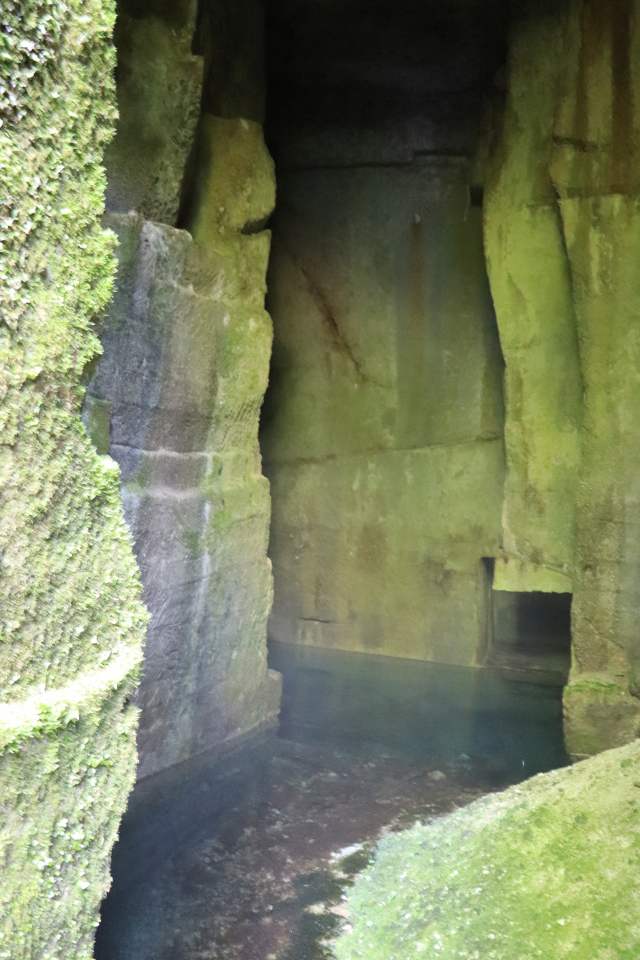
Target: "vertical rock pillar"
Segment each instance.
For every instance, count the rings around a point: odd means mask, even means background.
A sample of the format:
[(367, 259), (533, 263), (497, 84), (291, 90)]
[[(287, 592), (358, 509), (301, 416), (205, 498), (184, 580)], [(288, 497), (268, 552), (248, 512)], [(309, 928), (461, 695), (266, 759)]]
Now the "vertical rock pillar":
[(506, 114), (488, 182), (485, 238), (491, 283), (506, 364), (506, 393), (508, 474), (503, 521), (504, 555), (496, 568), (497, 586), (508, 590), (572, 590), (572, 672), (565, 696), (566, 735), (569, 752), (581, 756), (633, 739), (640, 731), (638, 608), (640, 601), (640, 541), (637, 518), (640, 501), (640, 390), (640, 283), (636, 264), (640, 237), (640, 3), (634, 0), (603, 4), (595, 0), (576, 0), (553, 12), (541, 11), (536, 3), (522, 6), (511, 33)]
[[(119, 268), (113, 305), (102, 332), (104, 355), (92, 382), (87, 416), (97, 441), (120, 463), (127, 520), (132, 528), (151, 620), (139, 700), (141, 711), (139, 776), (143, 777), (276, 724), (279, 705), (279, 677), (266, 669), (266, 624), (272, 597), (271, 567), (267, 557), (270, 499), (258, 448), (259, 412), (267, 383), (271, 343), (271, 321), (264, 308), (270, 235), (263, 227), (274, 205), (275, 177), (254, 102), (263, 96), (261, 70), (241, 66), (249, 54), (261, 60), (260, 3), (203, 3), (198, 25), (195, 0), (172, 5), (122, 2), (118, 33), (120, 124), (107, 160), (109, 221), (119, 236)], [(244, 98), (224, 92), (229, 76), (242, 79)]]
[(502, 520), (503, 551), (495, 566), (495, 588), (500, 590), (570, 592), (572, 587), (575, 529), (575, 492), (582, 407), (582, 388), (570, 271), (565, 252), (562, 225), (549, 169), (553, 140), (555, 95), (563, 58), (563, 21), (560, 15), (544, 15), (533, 5), (515, 21), (510, 38), (507, 98), (500, 139), (491, 163), (485, 194), (485, 248), (502, 349), (505, 360), (506, 445), (507, 469)]
[(603, 4), (593, 0), (573, 4), (567, 26), (564, 80), (559, 91), (554, 133), (554, 152), (551, 170), (558, 195), (573, 284), (584, 393), (584, 425), (582, 435), (582, 461), (576, 498), (577, 533), (573, 614), (573, 669), (564, 700), (569, 751), (577, 756), (626, 742), (640, 734), (640, 631), (637, 624), (640, 605), (640, 326), (640, 276), (637, 265), (640, 248), (640, 1), (626, 0)]

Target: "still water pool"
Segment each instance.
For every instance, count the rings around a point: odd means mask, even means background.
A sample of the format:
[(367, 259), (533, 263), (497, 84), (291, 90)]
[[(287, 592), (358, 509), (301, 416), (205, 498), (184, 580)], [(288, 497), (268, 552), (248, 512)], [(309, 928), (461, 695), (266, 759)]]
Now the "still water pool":
[(286, 679), (281, 735), (259, 737), (226, 756), (205, 756), (138, 784), (113, 859), (114, 887), (105, 904), (96, 947), (96, 960), (319, 960), (327, 956), (325, 941), (344, 921), (341, 897), (354, 876), (368, 861), (380, 834), (440, 815), (483, 794), (565, 762), (562, 748), (560, 690), (552, 684), (532, 684), (501, 675), (324, 653), (276, 650), (272, 658)]

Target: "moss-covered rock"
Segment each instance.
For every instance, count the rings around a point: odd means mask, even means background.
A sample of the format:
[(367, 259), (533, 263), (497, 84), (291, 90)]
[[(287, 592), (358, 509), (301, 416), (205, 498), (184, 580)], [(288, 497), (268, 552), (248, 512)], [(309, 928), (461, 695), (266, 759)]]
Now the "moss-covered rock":
[[(585, 427), (582, 448), (582, 466), (577, 495), (578, 538), (573, 611), (573, 669), (566, 701), (568, 743), (571, 752), (578, 755), (620, 744), (640, 734), (640, 701), (635, 677), (640, 658), (636, 617), (640, 600), (640, 543), (634, 518), (640, 508), (640, 445), (636, 431), (640, 416), (638, 373), (640, 366), (640, 284), (635, 265), (635, 253), (640, 250), (640, 197), (611, 196), (563, 200), (561, 205), (570, 262), (576, 281), (576, 306), (585, 392)], [(590, 686), (582, 683), (594, 674), (619, 688), (619, 697), (608, 721), (597, 694), (588, 703)]]
[(640, 183), (637, 160), (640, 149), (640, 3), (636, 0), (603, 5), (591, 0), (571, 3), (565, 33), (564, 78), (558, 92), (551, 171), (557, 193), (573, 287), (584, 400), (584, 425), (581, 440), (581, 466), (576, 493), (577, 532), (573, 614), (573, 669), (565, 700), (569, 751), (580, 754), (625, 742), (640, 733), (640, 704), (637, 674), (640, 657), (636, 615), (640, 600), (640, 543), (634, 518), (640, 505), (640, 466), (638, 369), (640, 364), (640, 284), (635, 266), (640, 245)]
[(640, 550), (633, 520), (640, 500), (637, 373), (640, 332), (640, 293), (634, 264), (640, 239), (637, 158), (640, 147), (640, 69), (638, 65), (640, 6), (636, 0), (606, 5), (593, 0), (573, 0), (552, 10), (528, 2), (518, 5), (510, 39), (507, 107), (488, 177), (485, 234), (489, 271), (506, 365), (506, 423), (507, 475), (503, 521), (503, 554), (496, 566), (496, 586), (503, 590), (573, 591), (571, 680), (565, 702), (569, 751), (576, 756), (623, 743), (640, 733), (640, 704), (637, 677), (640, 654), (635, 623), (639, 594)]
[(523, 4), (512, 28), (509, 50), (507, 103), (498, 146), (491, 161), (486, 187), (485, 240), (488, 270), (505, 362), (506, 450), (507, 468), (503, 515), (503, 553), (496, 565), (496, 589), (570, 592), (573, 573), (575, 530), (575, 494), (579, 457), (579, 441), (582, 411), (582, 388), (571, 278), (564, 247), (563, 231), (549, 170), (552, 148), (556, 92), (563, 65), (564, 17), (560, 12), (553, 16), (541, 13), (537, 4)]
[(348, 898), (349, 928), (335, 943), (336, 960), (420, 960), (437, 956), (441, 960), (547, 960), (560, 957), (577, 960), (635, 960), (640, 950), (640, 747), (637, 742), (567, 769), (539, 776), (500, 795), (490, 796), (435, 822), (383, 839), (374, 862), (358, 879)]
[[(2, 821), (0, 841), (3, 857), (3, 880), (0, 890), (0, 956), (5, 960), (90, 960), (98, 917), (98, 906), (110, 886), (109, 863), (126, 797), (133, 784), (136, 757), (135, 739), (138, 711), (125, 703), (131, 691), (131, 672), (122, 676), (84, 675), (64, 699), (54, 703), (46, 698), (32, 706), (39, 719), (31, 729), (22, 722), (17, 737), (0, 758)], [(7, 707), (0, 707), (0, 731), (4, 736)], [(9, 709), (21, 715), (26, 705), (11, 705)]]
[(89, 960), (99, 903), (109, 883), (109, 855), (134, 772), (136, 712), (124, 706), (136, 683), (147, 616), (139, 600), (139, 579), (122, 513), (116, 464), (96, 452), (80, 421), (84, 370), (100, 349), (93, 324), (111, 297), (114, 237), (100, 227), (105, 185), (102, 156), (114, 124), (112, 4), (101, 0), (9, 2), (3, 8), (3, 53), (0, 71), (0, 194), (2, 198), (3, 244), (0, 259), (0, 468), (3, 497), (0, 518), (1, 589), (0, 622), (0, 854), (3, 876), (0, 898), (0, 956), (14, 960)]
[(177, 219), (187, 159), (192, 146), (200, 109), (203, 74), (203, 59), (192, 52), (197, 6), (195, 0), (183, 0), (174, 4), (159, 3), (155, 0), (123, 0), (118, 6), (118, 17), (115, 36), (118, 62), (117, 92), (119, 119), (116, 135), (106, 154), (108, 177), (107, 204), (109, 211), (121, 212), (137, 211), (149, 219), (174, 225)]
[[(272, 600), (272, 576), (267, 551), (270, 504), (268, 484), (262, 475), (257, 433), (259, 413), (267, 383), (272, 330), (264, 305), (270, 236), (263, 228), (276, 199), (274, 168), (258, 121), (202, 114), (199, 121), (182, 218), (187, 230), (148, 218), (170, 219), (169, 210), (149, 202), (148, 186), (168, 201), (182, 176), (187, 153), (171, 152), (176, 177), (158, 179), (158, 170), (149, 165), (145, 189), (129, 197), (139, 212), (111, 214), (108, 221), (119, 237), (119, 267), (113, 304), (102, 331), (104, 354), (91, 383), (85, 419), (121, 466), (127, 519), (133, 533), (152, 620), (139, 702), (142, 708), (139, 775), (143, 777), (275, 722), (279, 708), (280, 679), (266, 668), (266, 623)], [(145, 17), (136, 22), (138, 45), (128, 45), (119, 92), (125, 111), (108, 170), (113, 183), (128, 182), (133, 164), (148, 169), (148, 126), (133, 123), (147, 103), (143, 80), (151, 60), (172, 91), (187, 90), (185, 76), (194, 77), (193, 58), (183, 60), (190, 18), (176, 10), (179, 28), (144, 0)], [(186, 130), (175, 102), (168, 101), (169, 116), (162, 118), (163, 98), (157, 98), (159, 112), (147, 119), (167, 130)], [(181, 53), (177, 60), (163, 46), (147, 53), (142, 40), (152, 25)], [(244, 23), (245, 47), (249, 40), (249, 23)], [(124, 4), (132, 17), (139, 5)]]

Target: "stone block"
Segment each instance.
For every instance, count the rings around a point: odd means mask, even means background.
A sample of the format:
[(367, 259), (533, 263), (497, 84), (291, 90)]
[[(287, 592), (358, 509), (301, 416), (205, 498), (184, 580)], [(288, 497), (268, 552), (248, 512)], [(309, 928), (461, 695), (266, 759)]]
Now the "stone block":
[(119, 14), (116, 31), (116, 42), (118, 57), (118, 98), (119, 120), (116, 137), (105, 153), (108, 174), (107, 207), (111, 212), (127, 213), (134, 211), (151, 220), (172, 225), (177, 222), (186, 163), (192, 146), (200, 110), (203, 76), (203, 60), (191, 52), (196, 16), (196, 3), (191, 1), (175, 6), (176, 16), (167, 15), (167, 7), (154, 10), (152, 4), (146, 9), (129, 11), (125, 3)]
[(330, 459), (316, 464), (279, 464), (272, 477), (273, 520), (270, 552), (274, 566), (275, 604), (269, 631), (275, 640), (442, 662), (472, 664), (482, 660), (486, 638), (488, 586), (481, 557), (493, 555), (497, 548), (503, 461), (500, 441), (478, 442), (474, 444)]
[(321, 170), (287, 173), (281, 180), (269, 280), (270, 306), (276, 324), (270, 395), (265, 412), (264, 444), (266, 461), (272, 462), (460, 442), (499, 435), (502, 429), (501, 358), (484, 265), (480, 212), (468, 208), (467, 164), (462, 160), (433, 159), (399, 168)]
[(487, 796), (451, 814), (399, 833), (391, 831), (380, 843), (370, 866), (358, 876), (346, 900), (349, 922), (332, 947), (337, 960), (387, 960), (390, 956), (418, 957), (433, 954), (444, 960), (455, 960), (472, 950), (480, 957), (504, 958), (565, 956), (577, 960), (591, 960), (596, 956), (634, 957), (640, 948), (637, 889), (638, 849), (640, 838), (637, 791), (640, 745), (636, 742), (569, 767), (535, 777), (503, 792)]
[(552, 152), (555, 98), (564, 61), (564, 15), (561, 10), (556, 17), (537, 16), (531, 4), (525, 4), (515, 19), (510, 38), (507, 103), (498, 147), (494, 150), (485, 187), (485, 241), (487, 264), (505, 364), (505, 435), (507, 468), (503, 520), (504, 567), (497, 567), (500, 589), (570, 589), (575, 549), (575, 490), (577, 481), (582, 410), (582, 383), (571, 277), (549, 166)]

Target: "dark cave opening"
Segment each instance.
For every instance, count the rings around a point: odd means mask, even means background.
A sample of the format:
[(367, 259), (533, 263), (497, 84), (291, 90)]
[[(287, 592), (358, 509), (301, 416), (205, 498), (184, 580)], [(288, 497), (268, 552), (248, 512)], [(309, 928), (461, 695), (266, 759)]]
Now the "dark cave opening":
[(565, 684), (569, 672), (571, 652), (571, 595), (535, 592), (523, 593), (511, 593), (500, 591), (492, 591), (492, 635), (488, 658), (490, 665), (523, 672), (546, 674), (560, 684)]
[(459, 665), (481, 662), (489, 587), (481, 575), (481, 558), (499, 549), (504, 417), (503, 361), (484, 259), (482, 195), (488, 112), (500, 99), (509, 5), (393, 3), (352, 3), (273, 3), (267, 6), (267, 140), (276, 163), (278, 191), (266, 298), (275, 328), (270, 377), (261, 417), (261, 451), (272, 494), (270, 557), (274, 566), (275, 598), (269, 633), (273, 642)]

